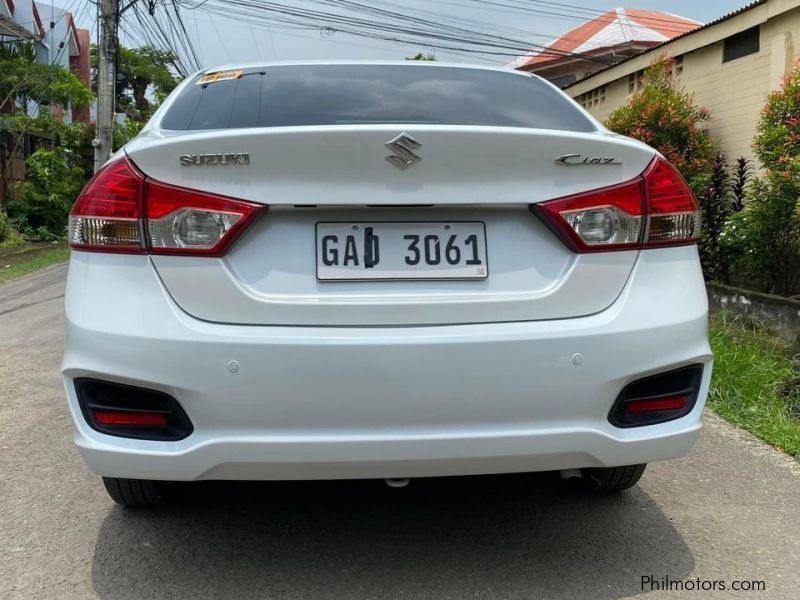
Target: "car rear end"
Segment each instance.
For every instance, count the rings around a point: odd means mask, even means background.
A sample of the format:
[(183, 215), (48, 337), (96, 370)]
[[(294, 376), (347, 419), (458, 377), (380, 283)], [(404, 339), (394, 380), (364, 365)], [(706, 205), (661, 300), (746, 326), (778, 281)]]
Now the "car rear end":
[(528, 74), (457, 66), (390, 64), (304, 64), (236, 67), (195, 75), (171, 95), (142, 134), (126, 146), (86, 187), (70, 218), (72, 252), (66, 299), (68, 337), (63, 372), (81, 453), (93, 470), (104, 477), (152, 480), (390, 478), (616, 467), (678, 457), (688, 451), (698, 434), (712, 364), (706, 329), (707, 302), (695, 244), (699, 225), (697, 205), (677, 171), (649, 147), (607, 132), (557, 89)]

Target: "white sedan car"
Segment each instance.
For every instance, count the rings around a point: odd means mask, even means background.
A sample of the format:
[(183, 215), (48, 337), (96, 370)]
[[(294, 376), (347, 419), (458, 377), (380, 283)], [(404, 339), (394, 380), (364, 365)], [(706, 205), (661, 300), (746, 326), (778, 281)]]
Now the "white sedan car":
[(559, 90), (535, 76), (507, 70), (438, 64), (360, 63), (243, 64), (204, 71), (184, 81), (163, 104), (141, 134), (121, 149), (85, 187), (70, 216), (71, 257), (66, 297), (67, 339), (63, 376), (81, 454), (117, 502), (131, 507), (154, 504), (162, 481), (378, 478), (399, 486), (416, 477), (544, 471), (580, 477), (597, 490), (621, 490), (636, 483), (648, 462), (679, 457), (688, 451), (700, 432), (712, 361), (707, 335), (707, 300), (698, 258), (699, 208), (677, 170), (649, 146), (609, 132)]

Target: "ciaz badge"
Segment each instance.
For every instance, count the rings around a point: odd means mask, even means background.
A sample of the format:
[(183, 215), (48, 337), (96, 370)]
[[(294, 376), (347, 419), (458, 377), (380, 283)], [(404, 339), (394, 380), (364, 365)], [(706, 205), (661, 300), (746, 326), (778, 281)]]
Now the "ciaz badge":
[(618, 164), (622, 164), (621, 161), (616, 160), (616, 157), (610, 156), (597, 156), (577, 154), (566, 154), (560, 156), (555, 159), (555, 163), (562, 166), (602, 165)]

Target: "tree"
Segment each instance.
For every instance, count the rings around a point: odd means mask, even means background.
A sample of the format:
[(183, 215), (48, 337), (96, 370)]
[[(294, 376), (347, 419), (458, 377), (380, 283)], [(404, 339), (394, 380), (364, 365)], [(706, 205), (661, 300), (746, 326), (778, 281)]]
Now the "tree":
[(93, 94), (73, 73), (59, 65), (37, 64), (33, 45), (27, 42), (9, 44), (0, 44), (0, 107), (10, 107), (11, 111), (0, 113), (0, 132), (8, 133), (6, 147), (0, 146), (0, 196), (5, 199), (9, 196), (8, 162), (11, 157), (18, 155), (28, 134), (39, 136), (50, 140), (51, 144), (59, 142), (67, 127), (62, 121), (54, 116), (48, 108), (56, 104), (78, 106), (90, 104)]
[(663, 56), (656, 59), (645, 72), (642, 87), (632, 95), (627, 104), (614, 111), (605, 123), (610, 130), (642, 141), (656, 148), (678, 169), (697, 194), (707, 187), (709, 168), (713, 159), (713, 143), (706, 124), (710, 117), (708, 110), (695, 104), (693, 97), (678, 86), (672, 73), (672, 61)]
[(88, 105), (92, 99), (92, 92), (72, 72), (59, 65), (41, 64), (36, 62), (36, 57), (32, 44), (21, 42), (16, 44), (0, 45), (0, 107), (8, 104), (28, 115), (35, 106), (50, 106), (56, 104), (79, 106)]
[(420, 52), (415, 55), (410, 57), (406, 57), (405, 61), (406, 60), (415, 61), (436, 61), (435, 54), (431, 53), (425, 54)]
[[(115, 103), (117, 112), (124, 112), (129, 119), (142, 123), (149, 119), (155, 109), (177, 85), (180, 81), (172, 66), (178, 58), (170, 51), (159, 50), (147, 45), (139, 48), (119, 47), (119, 60)], [(91, 50), (93, 69), (95, 75), (94, 82), (96, 87), (96, 67), (97, 55), (96, 48), (94, 45)]]

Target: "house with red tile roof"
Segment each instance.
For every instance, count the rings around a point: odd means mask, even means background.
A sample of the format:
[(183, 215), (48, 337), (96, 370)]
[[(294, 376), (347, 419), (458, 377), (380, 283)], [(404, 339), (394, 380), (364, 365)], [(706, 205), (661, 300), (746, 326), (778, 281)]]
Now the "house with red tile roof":
[(641, 87), (645, 70), (658, 58), (667, 57), (672, 60), (672, 69), (676, 84), (692, 95), (697, 104), (709, 110), (711, 116), (708, 126), (717, 148), (733, 160), (741, 156), (753, 160), (753, 165), (758, 167), (752, 144), (763, 106), (770, 92), (780, 88), (785, 75), (800, 63), (800, 0), (754, 0), (749, 3), (717, 18), (700, 27), (605, 67), (565, 87), (565, 91), (600, 121), (605, 121), (614, 110), (625, 105)]
[(513, 61), (508, 65), (513, 68), (534, 73), (560, 86), (568, 85), (609, 65), (636, 54), (700, 27), (703, 23), (669, 13), (627, 8), (614, 8), (567, 32), (543, 48)]

